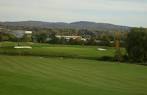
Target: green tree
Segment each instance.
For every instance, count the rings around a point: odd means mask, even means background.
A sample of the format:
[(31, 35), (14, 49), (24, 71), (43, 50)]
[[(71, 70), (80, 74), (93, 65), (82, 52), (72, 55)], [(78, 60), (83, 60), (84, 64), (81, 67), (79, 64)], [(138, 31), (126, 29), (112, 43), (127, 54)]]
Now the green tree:
[(37, 42), (41, 43), (45, 43), (47, 41), (48, 35), (46, 33), (43, 33), (35, 35), (35, 37), (37, 40)]
[(24, 42), (31, 42), (32, 40), (32, 39), (31, 35), (25, 34), (22, 39)]
[(146, 29), (142, 28), (132, 28), (130, 32), (129, 31), (128, 36), (126, 40), (126, 48), (128, 55), (128, 56), (131, 61), (138, 62), (142, 62), (146, 61), (147, 57), (147, 33)]
[(56, 37), (56, 33), (54, 32), (52, 32), (49, 36), (49, 38), (52, 39), (48, 41), (50, 42), (48, 43), (55, 44), (59, 43), (59, 39)]
[(13, 35), (8, 33), (1, 33), (0, 31), (0, 41), (12, 41), (16, 39), (17, 38)]

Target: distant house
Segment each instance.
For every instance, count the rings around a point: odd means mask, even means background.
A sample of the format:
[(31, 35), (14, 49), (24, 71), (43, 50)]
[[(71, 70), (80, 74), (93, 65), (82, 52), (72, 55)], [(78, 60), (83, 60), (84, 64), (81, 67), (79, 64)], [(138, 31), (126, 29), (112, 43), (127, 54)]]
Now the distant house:
[(73, 39), (77, 39), (77, 38), (81, 39), (83, 37), (79, 36), (66, 36), (56, 35), (56, 37), (60, 39), (63, 38), (68, 39), (66, 40)]
[(63, 38), (67, 40), (73, 39), (76, 40), (74, 39), (79, 39), (83, 41), (86, 41), (86, 39), (81, 37), (82, 36), (66, 36), (56, 35), (56, 37), (60, 39)]
[(29, 34), (32, 35), (32, 31), (25, 31), (25, 34)]
[(32, 31), (19, 30), (14, 30), (11, 32), (10, 33), (14, 35), (18, 38), (22, 38), (24, 35), (28, 35), (31, 36), (32, 35)]

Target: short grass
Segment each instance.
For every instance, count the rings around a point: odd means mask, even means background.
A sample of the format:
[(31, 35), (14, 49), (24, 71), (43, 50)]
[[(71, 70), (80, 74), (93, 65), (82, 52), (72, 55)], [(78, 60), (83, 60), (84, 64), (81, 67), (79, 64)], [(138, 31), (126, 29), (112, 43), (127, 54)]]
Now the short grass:
[(0, 55), (0, 95), (147, 95), (147, 67), (138, 65), (128, 64), (121, 64), (108, 62), (104, 62), (92, 60), (80, 59), (65, 59), (60, 57), (58, 58), (45, 58), (41, 57), (21, 56), (12, 56)]
[[(27, 55), (40, 56), (57, 57), (61, 57), (76, 58), (93, 59), (97, 59), (105, 56), (112, 57), (114, 56), (115, 52), (115, 48), (109, 47), (93, 46), (87, 46), (71, 45), (55, 45), (45, 44), (29, 43), (33, 48), (31, 49), (14, 49), (14, 47), (16, 43), (6, 42), (5, 43), (1, 43), (0, 53), (3, 54), (20, 55)], [(105, 48), (108, 50), (106, 51), (98, 51), (97, 48)], [(125, 51), (122, 48), (123, 52)], [(21, 43), (22, 45), (25, 43)]]

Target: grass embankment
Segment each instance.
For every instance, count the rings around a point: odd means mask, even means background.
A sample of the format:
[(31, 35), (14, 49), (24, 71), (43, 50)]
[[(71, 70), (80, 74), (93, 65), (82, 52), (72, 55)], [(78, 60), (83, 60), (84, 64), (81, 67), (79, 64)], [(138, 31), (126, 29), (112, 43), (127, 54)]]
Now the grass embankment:
[(138, 65), (126, 64), (117, 64), (109, 62), (102, 62), (93, 60), (79, 59), (75, 59), (53, 58), (34, 57), (20, 56), (8, 56), (0, 55), (0, 95), (147, 95), (147, 67)]

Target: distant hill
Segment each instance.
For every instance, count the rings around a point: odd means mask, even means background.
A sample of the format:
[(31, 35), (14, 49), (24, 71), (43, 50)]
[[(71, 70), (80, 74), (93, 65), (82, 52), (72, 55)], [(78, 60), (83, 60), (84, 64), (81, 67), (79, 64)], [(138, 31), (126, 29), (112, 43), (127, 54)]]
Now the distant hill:
[(131, 28), (127, 26), (114, 25), (114, 24), (103, 23), (99, 23), (84, 21), (74, 22), (70, 23), (58, 22), (50, 22), (34, 21), (21, 21), (19, 22), (0, 22), (0, 25), (9, 26), (20, 26), (29, 27), (33, 27), (48, 28), (59, 28), (63, 29), (65, 28), (78, 29), (82, 29), (95, 30), (99, 30), (108, 31), (106, 30), (113, 31), (127, 31)]

